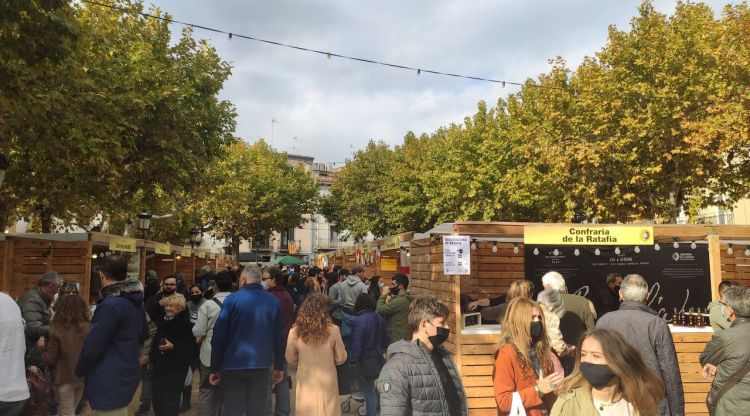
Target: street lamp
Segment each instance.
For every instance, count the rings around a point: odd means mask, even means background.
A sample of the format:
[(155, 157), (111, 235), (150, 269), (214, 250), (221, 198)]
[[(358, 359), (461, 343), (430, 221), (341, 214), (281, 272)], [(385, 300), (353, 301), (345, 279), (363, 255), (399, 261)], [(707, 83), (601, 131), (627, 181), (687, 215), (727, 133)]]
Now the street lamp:
[(5, 154), (0, 153), (0, 186), (2, 185), (6, 172), (9, 167), (10, 164)]
[(145, 239), (150, 228), (150, 222), (153, 215), (145, 211), (137, 215), (138, 219), (138, 227), (143, 233)]
[(192, 229), (189, 234), (189, 239), (191, 247), (191, 248), (195, 248), (195, 246), (199, 246), (202, 240), (202, 234), (200, 230), (198, 229)]

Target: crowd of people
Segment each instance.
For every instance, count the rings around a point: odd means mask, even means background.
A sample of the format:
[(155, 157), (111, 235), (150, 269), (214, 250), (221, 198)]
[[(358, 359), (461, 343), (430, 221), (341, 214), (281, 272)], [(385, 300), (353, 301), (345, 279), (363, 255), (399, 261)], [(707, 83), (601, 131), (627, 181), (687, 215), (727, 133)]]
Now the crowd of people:
[[(49, 271), (17, 301), (0, 292), (0, 356), (6, 380), (0, 387), (0, 415), (37, 414), (77, 415), (86, 407), (101, 415), (125, 415), (140, 384), (138, 415), (175, 416), (190, 409), (194, 379), (198, 381), (197, 415), (291, 415), (291, 391), (294, 384), (294, 413), (301, 416), (341, 415), (340, 395), (361, 390), (366, 415), (469, 415), (466, 389), (454, 360), (443, 344), (451, 337), (448, 306), (433, 295), (412, 296), (407, 275), (396, 274), (387, 287), (378, 276), (366, 277), (364, 268), (300, 269), (246, 267), (215, 272), (207, 266), (195, 272), (195, 284), (188, 286), (182, 273), (159, 277), (149, 270), (143, 283), (127, 279), (127, 260), (119, 256), (108, 256), (97, 273), (102, 287), (93, 311), (74, 284), (63, 282), (59, 274)], [(534, 285), (528, 280), (513, 281), (506, 296), (494, 299), (462, 299), (464, 311), (480, 311), (485, 319), (502, 324), (491, 378), (498, 415), (685, 415), (684, 390), (669, 324), (648, 306), (648, 282), (642, 275), (607, 276), (607, 291), (592, 301), (568, 291), (561, 273), (547, 272), (534, 301)], [(704, 378), (713, 382), (707, 400), (716, 415), (738, 415), (750, 409), (750, 289), (727, 280), (719, 286), (720, 300), (708, 306), (715, 335), (700, 355)]]

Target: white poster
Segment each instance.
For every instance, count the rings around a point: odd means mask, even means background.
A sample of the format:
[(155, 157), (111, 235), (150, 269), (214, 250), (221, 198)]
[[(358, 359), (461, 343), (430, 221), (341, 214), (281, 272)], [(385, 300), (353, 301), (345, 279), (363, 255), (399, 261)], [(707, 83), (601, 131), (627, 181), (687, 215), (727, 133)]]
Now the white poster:
[(470, 265), (471, 261), (470, 240), (470, 236), (443, 236), (443, 251), (444, 275), (471, 275)]

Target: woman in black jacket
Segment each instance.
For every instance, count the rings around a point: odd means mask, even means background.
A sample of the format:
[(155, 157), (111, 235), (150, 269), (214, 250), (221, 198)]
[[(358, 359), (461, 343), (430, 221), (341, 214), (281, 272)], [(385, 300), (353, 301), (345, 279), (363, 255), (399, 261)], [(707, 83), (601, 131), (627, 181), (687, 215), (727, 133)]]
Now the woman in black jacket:
[(186, 304), (184, 296), (177, 294), (164, 297), (160, 302), (165, 312), (164, 320), (158, 324), (157, 330), (151, 347), (150, 360), (153, 365), (152, 392), (154, 412), (156, 416), (179, 416), (181, 393), (184, 385), (190, 362), (196, 347), (188, 314), (185, 310)]

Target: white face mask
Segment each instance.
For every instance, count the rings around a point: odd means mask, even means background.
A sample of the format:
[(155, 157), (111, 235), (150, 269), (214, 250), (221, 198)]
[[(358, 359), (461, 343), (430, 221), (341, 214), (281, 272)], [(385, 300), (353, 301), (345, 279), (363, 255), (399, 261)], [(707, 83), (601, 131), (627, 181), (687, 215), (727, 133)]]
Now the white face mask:
[(379, 281), (378, 284), (379, 288), (382, 289), (385, 287), (384, 283), (381, 281)]
[(268, 285), (266, 281), (265, 280), (261, 280), (261, 286), (263, 290), (268, 290)]

